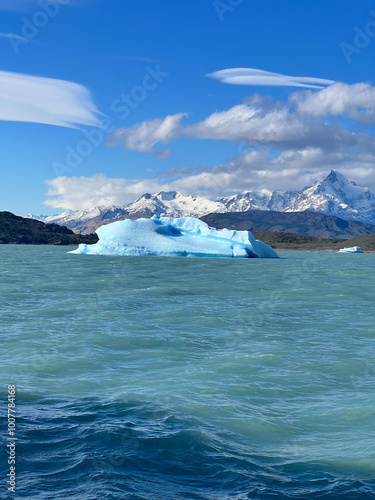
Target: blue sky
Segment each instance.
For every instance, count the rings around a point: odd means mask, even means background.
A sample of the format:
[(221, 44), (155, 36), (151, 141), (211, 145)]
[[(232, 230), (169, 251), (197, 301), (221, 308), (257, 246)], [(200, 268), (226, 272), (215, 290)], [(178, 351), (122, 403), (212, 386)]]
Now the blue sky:
[(1, 21), (0, 104), (1, 167), (0, 209), (24, 215), (30, 212), (49, 214), (101, 204), (126, 204), (145, 192), (174, 189), (211, 198), (250, 189), (298, 189), (320, 178), (334, 167), (362, 185), (375, 189), (374, 159), (375, 89), (375, 9), (371, 1), (263, 0), (259, 2), (248, 0), (159, 0), (0, 0)]

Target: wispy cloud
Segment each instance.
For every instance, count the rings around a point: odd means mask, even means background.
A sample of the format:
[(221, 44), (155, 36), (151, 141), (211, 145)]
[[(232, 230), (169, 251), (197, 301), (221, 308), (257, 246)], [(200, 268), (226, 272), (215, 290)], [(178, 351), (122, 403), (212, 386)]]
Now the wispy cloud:
[(205, 76), (216, 79), (223, 83), (235, 85), (268, 86), (284, 86), (295, 87), (314, 88), (318, 89), (336, 83), (332, 80), (310, 77), (298, 77), (285, 75), (252, 68), (232, 68), (210, 73)]
[(90, 92), (84, 86), (68, 81), (39, 77), (22, 74), (0, 71), (0, 120), (39, 123), (74, 128), (78, 125), (101, 126), (101, 122), (98, 117), (100, 113), (94, 103)]

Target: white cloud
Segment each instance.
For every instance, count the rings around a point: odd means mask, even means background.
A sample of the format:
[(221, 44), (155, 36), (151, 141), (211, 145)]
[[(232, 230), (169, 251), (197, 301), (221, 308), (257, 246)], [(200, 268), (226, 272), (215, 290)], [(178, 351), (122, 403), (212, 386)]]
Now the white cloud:
[[(365, 185), (375, 188), (375, 174), (373, 166), (375, 162), (375, 154), (357, 154), (349, 151), (344, 153), (334, 152), (328, 153), (318, 148), (310, 148), (284, 151), (275, 157), (271, 156), (269, 151), (247, 151), (223, 165), (216, 165), (203, 171), (188, 175), (169, 183), (170, 188), (186, 193), (198, 193), (211, 199), (248, 190), (297, 190), (309, 185), (322, 178), (334, 167), (349, 178), (357, 180)], [(178, 176), (178, 170), (173, 173)]]
[[(190, 124), (183, 124), (184, 113), (170, 115), (163, 119), (149, 120), (125, 129), (119, 129), (112, 134), (109, 141), (110, 145), (122, 145), (131, 150), (164, 155), (169, 150), (157, 148), (159, 143), (165, 144), (183, 136), (199, 139), (228, 140), (246, 145), (244, 152), (224, 164), (214, 165), (210, 168), (196, 167), (179, 169), (175, 167), (166, 172), (161, 170), (155, 179), (110, 179), (104, 176), (66, 178), (62, 177), (48, 181), (50, 188), (46, 204), (55, 208), (74, 209), (86, 208), (101, 204), (125, 205), (146, 192), (156, 193), (162, 190), (178, 190), (185, 194), (197, 194), (212, 199), (247, 190), (293, 190), (300, 189), (324, 177), (333, 167), (352, 179), (375, 190), (375, 138), (371, 135), (355, 131), (355, 121), (371, 123), (374, 111), (374, 87), (369, 84), (348, 85), (335, 83), (330, 87), (315, 92), (303, 91), (295, 92), (287, 102), (274, 102), (256, 95), (248, 99), (244, 103), (223, 111), (213, 113), (202, 121)], [(343, 127), (337, 120), (326, 120), (325, 116), (344, 116)], [(348, 126), (347, 116), (354, 120)]]
[(265, 112), (260, 108), (245, 104), (241, 104), (233, 107), (228, 110), (214, 113), (208, 117), (203, 121), (193, 125), (185, 127), (184, 134), (193, 137), (203, 139), (228, 140), (236, 142), (243, 142), (257, 144), (276, 143), (299, 140), (307, 134), (306, 126), (297, 116), (290, 114), (286, 107), (280, 108), (275, 108)]
[(224, 83), (236, 85), (276, 86), (302, 87), (319, 89), (327, 85), (331, 85), (335, 81), (325, 79), (310, 77), (295, 77), (261, 70), (252, 68), (232, 68), (210, 73), (205, 76), (216, 79)]
[(98, 116), (100, 114), (94, 103), (90, 92), (83, 86), (72, 82), (0, 71), (0, 120), (39, 123), (74, 128), (78, 124), (90, 126), (102, 126)]
[(201, 122), (184, 126), (180, 123), (185, 114), (181, 113), (161, 119), (142, 122), (126, 129), (118, 129), (110, 137), (108, 145), (112, 146), (122, 144), (129, 150), (160, 154), (164, 154), (166, 150), (159, 153), (154, 149), (159, 141), (166, 143), (172, 141), (178, 137), (187, 136), (198, 139), (227, 140), (235, 142), (243, 142), (254, 147), (265, 146), (277, 149), (301, 149), (309, 147), (318, 147), (328, 151), (340, 148), (359, 148), (363, 150), (375, 151), (375, 139), (369, 135), (356, 133), (342, 127), (330, 124), (311, 116), (292, 111), (286, 104), (277, 103), (272, 107), (268, 105), (258, 107), (248, 104), (241, 104), (224, 111), (214, 113)]
[(189, 171), (174, 169), (175, 180), (162, 178), (141, 180), (137, 179), (109, 178), (102, 174), (89, 177), (60, 177), (46, 181), (49, 188), (45, 205), (55, 208), (75, 210), (91, 208), (98, 205), (126, 205), (145, 193), (156, 193), (160, 191), (178, 190), (184, 194), (197, 194), (213, 200), (223, 196), (250, 190), (297, 190), (307, 186), (324, 177), (334, 167), (349, 178), (354, 180), (375, 190), (375, 176), (374, 172), (375, 154), (354, 154), (350, 152), (343, 153), (335, 152), (327, 153), (318, 148), (307, 148), (302, 150), (285, 151), (276, 157), (271, 157), (268, 151), (247, 151), (223, 165), (215, 165), (209, 168)]
[(155, 192), (160, 190), (161, 182), (151, 179), (142, 179), (109, 178), (102, 174), (100, 174), (90, 177), (67, 177), (63, 176), (45, 181), (49, 187), (47, 194), (49, 198), (43, 204), (55, 208), (60, 208), (72, 210), (86, 209), (101, 205), (107, 206), (116, 205), (122, 206), (132, 201), (146, 192)]
[(169, 150), (165, 149), (158, 151), (154, 150), (155, 145), (159, 143), (166, 143), (171, 141), (179, 135), (181, 129), (180, 122), (185, 115), (184, 113), (180, 113), (173, 115), (169, 115), (163, 119), (156, 119), (142, 122), (129, 128), (118, 129), (113, 132), (109, 138), (107, 145), (114, 146), (123, 144), (129, 151), (138, 151), (146, 153), (152, 153), (158, 156), (165, 157), (169, 156)]
[(291, 95), (290, 102), (295, 103), (299, 113), (317, 117), (322, 116), (347, 116), (354, 120), (369, 124), (375, 124), (375, 87), (369, 83), (359, 83), (351, 85), (343, 83), (335, 83), (335, 84), (316, 93), (309, 91), (301, 92), (297, 92)]

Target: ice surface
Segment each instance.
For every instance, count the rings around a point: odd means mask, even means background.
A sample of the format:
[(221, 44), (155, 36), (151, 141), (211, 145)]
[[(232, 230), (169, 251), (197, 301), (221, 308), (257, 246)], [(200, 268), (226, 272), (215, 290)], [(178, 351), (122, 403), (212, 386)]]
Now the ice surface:
[(81, 244), (78, 249), (69, 253), (78, 254), (111, 255), (126, 255), (189, 256), (212, 257), (234, 257), (277, 258), (278, 256), (272, 248), (261, 241), (256, 240), (249, 231), (237, 231), (225, 229), (219, 230), (210, 227), (202, 221), (193, 217), (176, 218), (160, 217), (155, 216), (151, 219), (143, 219), (118, 221), (101, 227), (96, 231), (99, 237), (99, 242), (93, 245)]
[(360, 247), (356, 246), (355, 247), (351, 247), (345, 248), (339, 250), (340, 253), (365, 253)]

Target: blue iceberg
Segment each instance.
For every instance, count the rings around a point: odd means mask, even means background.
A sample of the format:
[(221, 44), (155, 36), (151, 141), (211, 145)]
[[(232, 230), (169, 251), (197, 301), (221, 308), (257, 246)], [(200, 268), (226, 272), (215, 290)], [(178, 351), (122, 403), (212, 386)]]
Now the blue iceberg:
[(360, 247), (356, 246), (355, 247), (351, 247), (345, 248), (339, 250), (340, 253), (365, 253)]
[(268, 258), (278, 258), (277, 254), (272, 248), (261, 241), (255, 240), (250, 231), (237, 231), (225, 229), (219, 230), (210, 227), (202, 221), (193, 217), (177, 218), (160, 217), (155, 216), (150, 219), (127, 220), (119, 221), (100, 227), (96, 232), (99, 237), (99, 241), (92, 245), (81, 244), (78, 249), (69, 253), (76, 254), (102, 255), (143, 256), (149, 255), (158, 256), (182, 256), (215, 257)]

